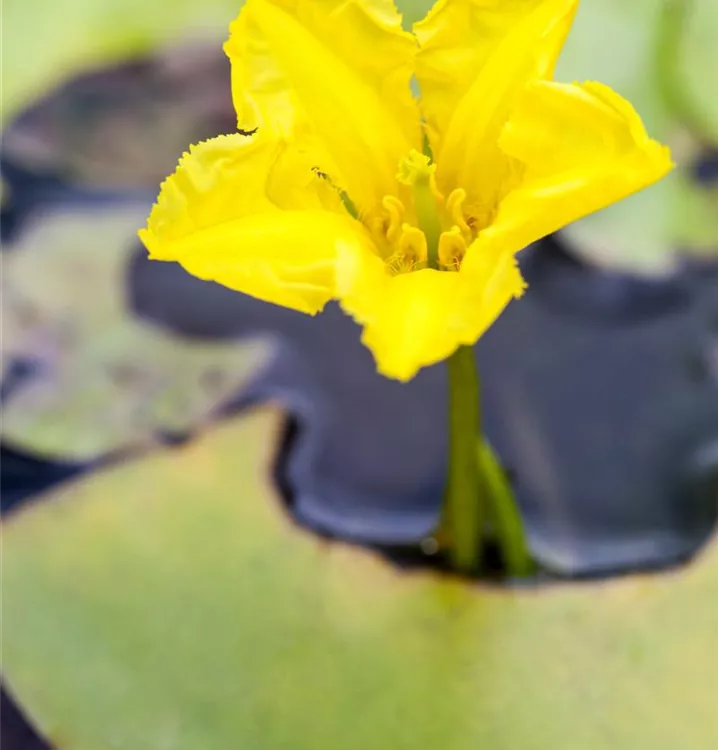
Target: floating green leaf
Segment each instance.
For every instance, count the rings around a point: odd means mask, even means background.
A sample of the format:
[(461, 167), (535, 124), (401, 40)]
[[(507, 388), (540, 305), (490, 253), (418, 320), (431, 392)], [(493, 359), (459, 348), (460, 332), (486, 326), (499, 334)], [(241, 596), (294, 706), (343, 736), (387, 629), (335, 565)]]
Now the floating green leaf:
[(163, 433), (183, 434), (207, 422), (265, 362), (269, 349), (258, 342), (193, 342), (168, 333), (136, 317), (127, 305), (125, 279), (131, 255), (141, 247), (135, 235), (146, 214), (147, 206), (142, 202), (130, 206), (58, 208), (29, 223), (3, 259), (2, 296), (2, 361), (17, 359), (36, 363), (36, 372), (15, 389), (3, 408), (3, 440), (9, 445), (51, 458), (82, 461), (151, 444)]
[(21, 513), (5, 526), (3, 557), (3, 668), (10, 687), (44, 733), (62, 750), (195, 750), (202, 748), (366, 750), (370, 748), (651, 750), (705, 749), (718, 745), (718, 648), (718, 549), (711, 549), (689, 569), (663, 576), (512, 591), (485, 588), (434, 575), (395, 571), (371, 553), (315, 539), (285, 519), (267, 483), (267, 466), (278, 428), (276, 415), (264, 411), (227, 424), (190, 445), (96, 475)]

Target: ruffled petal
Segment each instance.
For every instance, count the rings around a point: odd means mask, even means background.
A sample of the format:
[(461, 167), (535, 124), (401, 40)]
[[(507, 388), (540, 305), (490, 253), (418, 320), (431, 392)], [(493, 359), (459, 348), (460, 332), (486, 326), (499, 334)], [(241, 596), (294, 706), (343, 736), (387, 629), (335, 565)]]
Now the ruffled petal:
[(512, 158), (521, 163), (523, 176), (520, 183), (502, 202), (492, 226), (482, 231), (463, 262), (470, 266), (483, 253), (514, 252), (580, 218), (618, 201), (658, 180), (673, 167), (668, 148), (649, 138), (639, 116), (628, 102), (603, 84), (591, 83), (580, 85), (539, 81), (527, 87), (499, 140), (500, 147)]
[(414, 30), (420, 44), (416, 65), (421, 94), (421, 104), (438, 171), (437, 180), (443, 192), (460, 186), (467, 191), (467, 207), (480, 224), (488, 221), (497, 202), (513, 185), (518, 175), (516, 167), (497, 146), (498, 137), (511, 112), (517, 95), (527, 83), (538, 78), (550, 78), (576, 11), (579, 0), (442, 0)]
[(211, 280), (260, 299), (314, 314), (335, 294), (335, 259), (338, 248), (364, 248), (371, 253), (371, 245), (362, 226), (346, 214), (325, 210), (337, 197), (325, 194), (327, 187), (324, 180), (303, 168), (303, 155), (274, 140), (233, 135), (220, 137), (195, 146), (181, 160), (176, 172), (163, 183), (158, 200), (150, 215), (147, 227), (139, 233), (153, 259), (179, 262), (188, 272), (202, 279)]
[(445, 272), (428, 269), (393, 276), (375, 255), (345, 250), (338, 255), (337, 290), (343, 309), (364, 327), (362, 341), (373, 353), (379, 373), (406, 382), (421, 368), (440, 361), (451, 355), (460, 345), (474, 343), (493, 322), (511, 299), (521, 295), (525, 285), (513, 256), (504, 255), (494, 263), (476, 264), (471, 271)]
[(264, 127), (284, 136), (307, 132), (313, 133), (326, 150), (321, 166), (363, 212), (378, 209), (384, 195), (396, 192), (395, 176), (400, 159), (421, 143), (418, 111), (409, 89), (417, 41), (401, 28), (401, 19), (391, 0), (249, 0), (231, 27), (231, 36), (225, 47), (232, 64), (232, 92), (241, 128)]

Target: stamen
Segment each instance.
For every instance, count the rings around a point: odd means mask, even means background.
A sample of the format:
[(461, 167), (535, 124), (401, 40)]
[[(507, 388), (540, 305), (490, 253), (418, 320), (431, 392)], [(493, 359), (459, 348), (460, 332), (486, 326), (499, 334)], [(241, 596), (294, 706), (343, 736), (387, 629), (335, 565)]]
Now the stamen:
[(449, 270), (459, 270), (463, 258), (466, 251), (466, 242), (459, 226), (455, 226), (450, 230), (442, 233), (439, 239), (438, 252), (439, 262), (441, 266)]
[(386, 231), (387, 240), (391, 243), (395, 242), (398, 238), (405, 212), (405, 208), (402, 202), (394, 196), (388, 195), (382, 199), (382, 205), (389, 216), (389, 222)]
[(398, 246), (398, 250), (404, 264), (413, 269), (420, 265), (425, 265), (427, 260), (427, 239), (423, 231), (406, 223), (402, 225), (402, 231)]
[(467, 234), (471, 234), (471, 229), (464, 218), (463, 205), (466, 198), (466, 191), (461, 188), (455, 188), (449, 195), (446, 201), (446, 209), (448, 213), (455, 225)]

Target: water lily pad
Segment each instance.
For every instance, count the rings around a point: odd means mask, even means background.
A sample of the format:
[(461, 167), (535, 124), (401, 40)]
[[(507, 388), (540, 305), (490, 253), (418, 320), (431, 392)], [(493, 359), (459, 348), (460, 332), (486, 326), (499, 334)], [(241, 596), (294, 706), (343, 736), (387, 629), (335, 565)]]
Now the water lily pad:
[(191, 750), (222, 747), (354, 750), (429, 747), (453, 750), (580, 747), (589, 750), (666, 750), (713, 747), (718, 741), (718, 719), (713, 702), (718, 689), (718, 550), (711, 548), (690, 568), (670, 575), (521, 591), (494, 590), (432, 575), (399, 573), (370, 553), (340, 544), (318, 543), (284, 517), (266, 478), (278, 426), (278, 415), (264, 411), (229, 423), (195, 442), (89, 478), (14, 517), (3, 529), (3, 670), (12, 691), (53, 745), (67, 749)]
[(4, 363), (33, 363), (4, 406), (3, 443), (49, 458), (84, 461), (150, 444), (167, 434), (185, 434), (213, 417), (266, 361), (268, 347), (252, 341), (223, 343), (189, 341), (135, 317), (127, 304), (124, 283), (128, 260), (137, 247), (136, 230), (143, 222), (148, 207), (144, 202), (100, 207), (56, 207), (26, 227), (3, 257), (2, 300), (3, 334), (2, 349)]

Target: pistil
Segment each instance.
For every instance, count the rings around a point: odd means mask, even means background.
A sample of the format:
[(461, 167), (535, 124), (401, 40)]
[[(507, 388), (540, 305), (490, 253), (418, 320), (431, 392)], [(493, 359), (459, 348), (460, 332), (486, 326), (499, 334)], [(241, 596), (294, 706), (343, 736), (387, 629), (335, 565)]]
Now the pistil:
[(435, 174), (436, 166), (432, 164), (429, 157), (414, 150), (401, 162), (397, 176), (398, 181), (412, 188), (413, 202), (419, 228), (425, 234), (427, 251), (427, 264), (429, 268), (439, 269), (439, 243), (442, 232), (442, 224), (439, 212), (439, 204), (443, 199), (436, 186)]

